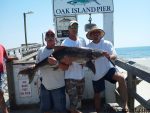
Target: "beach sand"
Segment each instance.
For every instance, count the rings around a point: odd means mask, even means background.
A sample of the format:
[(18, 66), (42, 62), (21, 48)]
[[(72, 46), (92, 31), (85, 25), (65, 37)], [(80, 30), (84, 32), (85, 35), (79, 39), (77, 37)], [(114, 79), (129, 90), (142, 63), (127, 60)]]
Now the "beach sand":
[(133, 59), (134, 62), (135, 60), (135, 62), (144, 66), (150, 67), (150, 58), (140, 58), (136, 59)]

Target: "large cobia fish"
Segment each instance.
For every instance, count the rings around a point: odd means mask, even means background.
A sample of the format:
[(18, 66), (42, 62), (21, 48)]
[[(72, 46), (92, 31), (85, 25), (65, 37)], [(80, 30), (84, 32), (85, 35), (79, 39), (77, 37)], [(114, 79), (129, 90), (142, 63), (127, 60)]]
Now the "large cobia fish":
[[(60, 63), (64, 63), (65, 65), (65, 62), (62, 62), (62, 60), (64, 57), (68, 57), (69, 60), (71, 60), (71, 62), (76, 62), (80, 64), (85, 64), (85, 66), (87, 66), (95, 75), (96, 69), (95, 71), (95, 66), (92, 61), (93, 60), (102, 56), (103, 56), (103, 51), (95, 49), (88, 48), (84, 47), (85, 48), (73, 47), (59, 46), (55, 46), (54, 49), (54, 53), (53, 51), (52, 56), (56, 58)], [(19, 74), (27, 74), (29, 78), (29, 83), (31, 83), (34, 77), (36, 70), (41, 67), (45, 65), (49, 65), (48, 60), (48, 58), (46, 58), (40, 62), (36, 64), (34, 65), (36, 66), (30, 67), (29, 67), (20, 71)]]

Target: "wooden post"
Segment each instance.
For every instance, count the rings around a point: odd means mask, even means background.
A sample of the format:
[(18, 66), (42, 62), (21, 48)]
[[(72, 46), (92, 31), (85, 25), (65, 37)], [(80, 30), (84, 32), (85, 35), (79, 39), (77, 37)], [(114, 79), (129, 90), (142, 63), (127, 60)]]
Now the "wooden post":
[(135, 76), (128, 72), (127, 82), (128, 94), (128, 102), (129, 110), (132, 112), (134, 112), (134, 97), (132, 92), (136, 92), (136, 86), (135, 79), (136, 81), (136, 76)]
[(14, 80), (13, 71), (13, 62), (9, 62), (6, 64), (7, 74), (8, 88), (9, 97), (10, 109), (15, 109), (16, 107), (16, 103), (15, 90)]

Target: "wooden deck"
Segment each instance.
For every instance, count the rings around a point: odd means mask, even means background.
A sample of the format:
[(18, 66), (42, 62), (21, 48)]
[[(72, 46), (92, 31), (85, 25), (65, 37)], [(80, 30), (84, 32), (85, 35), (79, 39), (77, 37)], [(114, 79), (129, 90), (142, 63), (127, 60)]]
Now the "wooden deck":
[[(10, 113), (41, 113), (38, 105), (33, 105), (31, 106), (25, 106), (19, 107), (15, 109), (12, 109), (11, 108)], [(120, 110), (122, 110), (120, 106), (116, 103), (111, 103), (107, 104), (104, 104), (102, 107), (102, 112), (100, 113), (124, 113)], [(80, 107), (78, 110), (79, 110), (83, 113), (97, 113), (94, 108), (93, 103), (85, 101), (87, 102), (83, 104), (81, 109)], [(1, 110), (0, 113), (2, 113)]]

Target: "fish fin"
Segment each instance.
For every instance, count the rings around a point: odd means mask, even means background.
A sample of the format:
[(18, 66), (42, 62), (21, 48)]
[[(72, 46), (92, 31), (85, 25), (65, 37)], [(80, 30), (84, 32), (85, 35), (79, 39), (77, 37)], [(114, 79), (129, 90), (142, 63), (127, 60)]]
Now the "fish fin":
[(29, 74), (29, 73), (31, 69), (31, 67), (30, 67), (20, 70), (18, 74)]
[(17, 74), (20, 74), (27, 75), (29, 80), (29, 84), (33, 81), (36, 70), (36, 69), (32, 67), (27, 67), (29, 68), (26, 68), (22, 70)]
[(33, 73), (28, 75), (29, 83), (30, 84), (31, 84), (34, 78), (35, 72), (33, 72)]
[(54, 46), (54, 51), (57, 51), (62, 49), (68, 46)]
[(86, 61), (86, 65), (90, 70), (91, 68), (91, 70), (95, 75), (96, 71), (95, 66), (93, 62), (92, 61), (88, 61), (87, 63)]
[(37, 71), (32, 69), (30, 73), (29, 75), (28, 73), (29, 83), (30, 84), (33, 80), (36, 72)]

